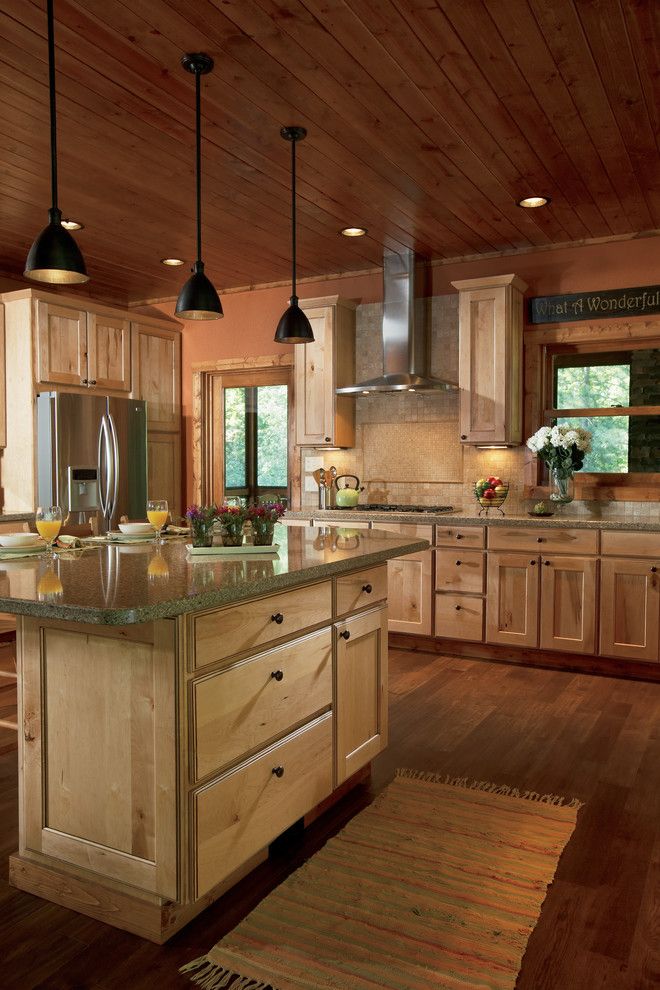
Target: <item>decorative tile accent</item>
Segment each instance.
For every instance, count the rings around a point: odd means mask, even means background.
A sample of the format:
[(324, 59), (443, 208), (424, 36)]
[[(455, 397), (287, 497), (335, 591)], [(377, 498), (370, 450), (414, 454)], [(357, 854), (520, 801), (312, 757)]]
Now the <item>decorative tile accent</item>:
[(364, 471), (364, 481), (370, 488), (375, 481), (410, 483), (457, 482), (463, 479), (463, 451), (455, 439), (457, 425), (453, 422), (424, 423), (406, 421), (391, 423), (367, 423), (362, 428)]

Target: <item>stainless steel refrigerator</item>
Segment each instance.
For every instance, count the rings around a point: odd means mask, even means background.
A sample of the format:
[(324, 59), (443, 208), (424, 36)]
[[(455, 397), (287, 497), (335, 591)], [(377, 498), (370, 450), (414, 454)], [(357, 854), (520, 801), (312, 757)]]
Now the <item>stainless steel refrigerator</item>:
[(147, 487), (147, 414), (145, 401), (102, 396), (52, 392), (37, 395), (38, 473), (38, 504), (60, 505), (72, 523), (81, 523), (96, 516), (99, 533), (115, 528), (122, 515), (132, 519), (144, 519), (146, 515)]

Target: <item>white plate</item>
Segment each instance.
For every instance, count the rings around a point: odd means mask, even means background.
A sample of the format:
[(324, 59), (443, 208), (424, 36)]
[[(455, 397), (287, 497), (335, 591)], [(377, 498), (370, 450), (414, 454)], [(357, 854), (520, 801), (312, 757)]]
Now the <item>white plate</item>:
[(150, 526), (150, 531), (141, 533), (130, 534), (121, 532), (113, 531), (108, 532), (107, 536), (107, 540), (113, 542), (142, 542), (150, 540), (155, 541), (156, 535), (155, 531)]
[(0, 547), (7, 548), (22, 548), (34, 546), (39, 546), (43, 547), (44, 543), (38, 535), (30, 532), (21, 532), (17, 533), (4, 533), (0, 534)]
[(45, 552), (47, 548), (45, 542), (41, 542), (37, 544), (27, 546), (8, 548), (10, 547), (0, 547), (0, 560), (6, 557), (16, 556), (19, 555), (23, 556), (39, 554)]
[(235, 547), (216, 546), (208, 547), (195, 547), (190, 544), (186, 544), (186, 549), (191, 556), (241, 555), (268, 554), (276, 553), (279, 549), (279, 544), (274, 544), (270, 546), (257, 546), (250, 544), (245, 544)]
[(135, 522), (133, 523), (119, 523), (119, 529), (124, 535), (133, 536), (144, 536), (148, 535), (155, 536), (155, 531), (149, 522)]

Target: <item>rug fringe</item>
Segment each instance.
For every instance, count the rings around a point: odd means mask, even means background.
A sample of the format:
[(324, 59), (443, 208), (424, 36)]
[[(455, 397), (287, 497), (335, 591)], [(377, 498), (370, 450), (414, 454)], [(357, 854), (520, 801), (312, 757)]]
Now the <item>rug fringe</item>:
[(213, 962), (206, 956), (202, 956), (181, 967), (179, 972), (186, 975), (194, 973), (190, 978), (192, 982), (196, 984), (203, 990), (223, 990), (231, 986), (231, 990), (275, 990), (270, 983), (266, 983), (249, 977), (242, 976), (234, 971), (228, 970), (219, 964)]
[(470, 790), (520, 798), (541, 804), (545, 804), (579, 810), (585, 803), (577, 798), (567, 799), (561, 796), (552, 794), (542, 794), (538, 792), (529, 790), (521, 791), (517, 788), (486, 781), (480, 781), (475, 778), (465, 777), (453, 777), (447, 774), (436, 773), (405, 768), (398, 768), (395, 773), (395, 777), (399, 778), (420, 780), (425, 782), (438, 783)]

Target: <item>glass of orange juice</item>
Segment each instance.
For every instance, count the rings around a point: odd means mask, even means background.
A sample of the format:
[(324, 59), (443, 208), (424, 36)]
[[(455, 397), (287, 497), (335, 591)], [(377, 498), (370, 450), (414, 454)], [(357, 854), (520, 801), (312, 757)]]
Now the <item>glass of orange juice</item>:
[(163, 542), (161, 538), (161, 533), (167, 523), (169, 512), (168, 504), (167, 500), (161, 499), (150, 499), (147, 504), (147, 517), (149, 522), (156, 531), (155, 544)]
[(37, 508), (35, 518), (36, 528), (39, 534), (48, 545), (48, 556), (55, 557), (54, 546), (61, 529), (63, 518), (62, 510), (60, 506), (41, 506)]

